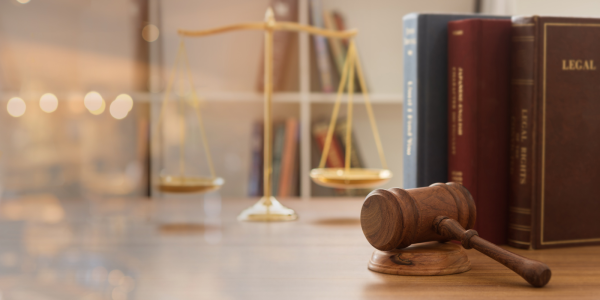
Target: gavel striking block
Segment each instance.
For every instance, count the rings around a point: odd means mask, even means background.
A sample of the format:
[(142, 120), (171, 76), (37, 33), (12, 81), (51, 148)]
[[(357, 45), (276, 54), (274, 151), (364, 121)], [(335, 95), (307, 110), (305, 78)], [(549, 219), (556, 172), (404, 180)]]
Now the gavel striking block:
[(541, 262), (529, 259), (503, 249), (479, 237), (477, 232), (472, 229), (476, 218), (476, 211), (475, 204), (469, 191), (459, 183), (437, 183), (428, 187), (404, 190), (398, 188), (373, 190), (366, 198), (361, 211), (361, 224), (364, 235), (372, 246), (379, 250), (397, 253), (411, 244), (433, 241), (444, 242), (451, 240), (459, 240), (465, 249), (473, 248), (501, 263), (518, 274), (535, 287), (542, 287), (547, 284), (551, 277), (551, 271), (547, 265)]

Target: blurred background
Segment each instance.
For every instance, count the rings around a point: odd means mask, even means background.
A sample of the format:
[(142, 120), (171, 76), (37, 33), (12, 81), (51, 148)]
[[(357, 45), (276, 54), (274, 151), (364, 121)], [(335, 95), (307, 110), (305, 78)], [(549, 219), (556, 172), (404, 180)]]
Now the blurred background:
[[(309, 0), (228, 0), (216, 1), (168, 0), (5, 0), (0, 3), (0, 219), (0, 299), (140, 299), (153, 293), (138, 288), (157, 284), (153, 281), (140, 282), (140, 261), (167, 256), (161, 247), (137, 257), (119, 242), (153, 235), (156, 227), (133, 225), (160, 221), (203, 222), (214, 228), (203, 233), (200, 243), (213, 244), (221, 242), (220, 215), (222, 200), (262, 196), (260, 177), (263, 105), (261, 92), (263, 40), (260, 31), (244, 31), (203, 38), (186, 38), (187, 62), (191, 76), (175, 76), (173, 88), (165, 94), (181, 42), (177, 29), (199, 30), (235, 23), (261, 21), (268, 6), (273, 6), (277, 18), (314, 25)], [(600, 1), (586, 0), (561, 1), (557, 0), (377, 0), (369, 1), (323, 0), (319, 10), (332, 17), (321, 25), (332, 29), (359, 28), (356, 40), (390, 170), (396, 175), (384, 188), (402, 186), (402, 16), (411, 12), (442, 12), (523, 15), (534, 14), (579, 16), (600, 15)], [(279, 198), (317, 199), (321, 197), (360, 196), (369, 191), (341, 191), (319, 187), (310, 182), (308, 173), (320, 160), (319, 126), (328, 120), (336, 97), (323, 83), (316, 62), (317, 53), (311, 37), (289, 33), (277, 47), (285, 55), (274, 63), (278, 80), (274, 97), (275, 145), (285, 139), (285, 132), (297, 133), (290, 162), (283, 164), (279, 153), (279, 171), (291, 174), (289, 182), (275, 182)], [(204, 195), (166, 196), (155, 188), (158, 177), (178, 173), (182, 127), (186, 129), (184, 152), (187, 174), (210, 176), (196, 117), (191, 109), (179, 113), (176, 100), (187, 99), (192, 95), (190, 81), (197, 92), (216, 173), (226, 181), (222, 190)], [(357, 151), (356, 164), (365, 167), (380, 167), (364, 103), (358, 93), (353, 132)], [(335, 73), (335, 53), (326, 54)], [(157, 122), (165, 99), (163, 123)], [(297, 124), (296, 130), (289, 130), (289, 124)], [(134, 203), (126, 199), (144, 199)], [(160, 262), (153, 270), (161, 270)]]
[[(175, 125), (176, 111), (172, 109), (151, 147), (150, 138), (181, 39), (177, 34), (178, 29), (201, 29), (233, 23), (262, 20), (270, 0), (236, 1), (172, 1), (142, 0), (132, 1), (8, 0), (0, 3), (0, 104), (0, 200), (38, 193), (50, 193), (58, 197), (79, 198), (89, 195), (116, 195), (151, 196), (152, 177), (175, 168), (180, 127)], [(189, 38), (185, 40), (194, 86), (201, 100), (208, 140), (217, 172), (228, 184), (220, 193), (226, 197), (247, 197), (252, 187), (253, 146), (256, 142), (252, 127), (262, 119), (263, 110), (260, 86), (262, 74), (262, 32), (244, 31), (203, 38)], [(442, 1), (376, 1), (372, 4), (355, 1), (326, 0), (322, 4), (322, 10), (340, 17), (346, 28), (358, 28), (360, 32), (356, 39), (390, 169), (395, 175), (387, 186), (401, 186), (402, 78), (402, 15), (416, 11), (469, 13), (476, 11), (495, 14), (538, 14), (587, 15), (598, 9), (598, 2), (580, 0), (566, 6), (557, 1), (518, 0), (508, 1), (482, 1), (464, 0)], [(329, 118), (335, 97), (320, 87), (312, 40), (292, 33), (286, 39), (280, 77), (282, 82), (276, 86), (274, 117), (276, 122), (293, 118), (307, 124), (299, 135), (295, 186), (289, 197), (336, 196), (336, 192), (311, 185), (307, 175), (320, 156), (310, 125)], [(361, 164), (367, 167), (380, 167), (364, 106), (358, 94), (354, 131)], [(187, 136), (186, 160), (192, 173), (208, 172), (194, 117), (191, 113), (185, 117), (190, 132)], [(304, 1), (281, 1), (301, 7), (288, 12), (284, 18), (311, 24), (308, 2)], [(85, 107), (84, 98), (91, 90), (100, 94), (102, 107)], [(130, 111), (119, 111), (119, 101), (111, 106), (121, 93), (130, 96), (134, 104)], [(174, 94), (169, 103), (179, 97)]]

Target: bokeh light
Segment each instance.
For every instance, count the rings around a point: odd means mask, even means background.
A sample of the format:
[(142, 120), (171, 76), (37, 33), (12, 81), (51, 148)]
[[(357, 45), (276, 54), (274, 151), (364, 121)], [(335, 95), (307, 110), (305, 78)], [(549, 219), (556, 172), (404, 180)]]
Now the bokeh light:
[(127, 106), (127, 102), (120, 100), (117, 98), (111, 103), (110, 108), (110, 112), (111, 116), (118, 120), (122, 119), (126, 117), (129, 111)]
[(86, 94), (84, 98), (84, 104), (85, 106), (90, 112), (99, 110), (103, 104), (104, 102), (103, 98), (102, 97), (98, 92), (92, 91)]
[(50, 93), (45, 93), (47, 94), (42, 95), (40, 99), (39, 105), (40, 105), (41, 110), (47, 113), (51, 113), (55, 111), (57, 109), (58, 105), (58, 100), (56, 96), (54, 94)]
[(13, 97), (8, 101), (7, 106), (7, 110), (10, 115), (14, 117), (19, 117), (23, 115), (25, 113), (26, 109), (26, 104), (23, 100), (23, 99), (17, 97)]
[(126, 105), (127, 109), (128, 112), (132, 110), (134, 102), (131, 96), (127, 94), (121, 94), (116, 97), (115, 101), (122, 101)]
[(156, 26), (152, 24), (149, 24), (145, 26), (142, 31), (142, 38), (148, 42), (152, 42), (158, 39), (159, 35), (159, 30)]
[(99, 115), (103, 113), (105, 111), (106, 107), (106, 102), (102, 99), (100, 107), (96, 110), (88, 110), (94, 115)]
[(30, 2), (30, 0), (15, 0), (18, 2), (22, 4), (25, 4)]

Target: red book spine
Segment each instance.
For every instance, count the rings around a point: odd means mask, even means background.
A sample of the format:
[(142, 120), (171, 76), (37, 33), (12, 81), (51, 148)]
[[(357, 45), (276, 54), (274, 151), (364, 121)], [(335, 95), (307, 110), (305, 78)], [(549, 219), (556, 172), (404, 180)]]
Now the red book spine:
[[(330, 149), (328, 155), (326, 159), (326, 167), (331, 168), (344, 168), (344, 157), (342, 147), (337, 139), (334, 134), (331, 142)], [(322, 154), (325, 144), (327, 135), (328, 127), (327, 123), (320, 124), (316, 124), (313, 130), (313, 134), (317, 142)]]
[(461, 182), (471, 193), (477, 206), (477, 216), (475, 228), (483, 238), (497, 244), (506, 244), (508, 197), (508, 154), (509, 127), (508, 123), (509, 99), (510, 34), (511, 24), (510, 20), (471, 19), (448, 22), (449, 100), (449, 137), (448, 150), (449, 156), (448, 175), (451, 181)]
[(296, 155), (297, 144), (298, 136), (298, 122), (295, 118), (291, 118), (286, 121), (285, 141), (282, 160), (281, 167), (281, 173), (279, 186), (280, 186), (277, 196), (282, 198), (291, 196), (292, 183), (293, 184), (292, 180)]
[(461, 183), (470, 191), (478, 207), (477, 187), (475, 183), (476, 167), (476, 157), (477, 129), (475, 125), (476, 119), (476, 103), (473, 103), (477, 96), (475, 83), (477, 67), (477, 50), (476, 46), (477, 24), (472, 22), (448, 22), (448, 40), (449, 86), (448, 121), (449, 119), (448, 134), (449, 144), (448, 177), (452, 181)]

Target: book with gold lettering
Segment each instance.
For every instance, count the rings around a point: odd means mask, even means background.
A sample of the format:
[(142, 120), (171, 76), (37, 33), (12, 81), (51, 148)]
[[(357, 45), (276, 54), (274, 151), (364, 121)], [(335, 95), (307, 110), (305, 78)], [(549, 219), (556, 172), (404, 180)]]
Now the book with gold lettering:
[(600, 69), (600, 19), (532, 16), (512, 18), (511, 120), (509, 228), (508, 244), (516, 247), (537, 249), (555, 247), (600, 244), (600, 222), (598, 218), (600, 207)]
[(489, 241), (496, 244), (506, 244), (508, 197), (509, 88), (511, 24), (509, 19), (469, 19), (448, 22), (448, 180), (463, 184), (471, 193), (476, 204), (477, 216), (474, 229)]

